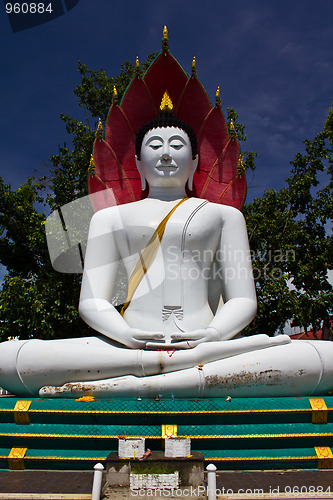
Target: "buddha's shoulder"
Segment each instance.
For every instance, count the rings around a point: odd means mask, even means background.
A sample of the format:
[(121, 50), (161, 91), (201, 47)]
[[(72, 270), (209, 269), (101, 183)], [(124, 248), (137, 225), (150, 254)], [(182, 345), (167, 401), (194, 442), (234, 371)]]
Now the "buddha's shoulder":
[(217, 218), (218, 217), (222, 217), (222, 219), (229, 218), (243, 218), (242, 214), (237, 208), (227, 205), (216, 203), (201, 199), (197, 198), (191, 198), (195, 205), (199, 207), (202, 206), (203, 210), (203, 214), (208, 212), (211, 215), (215, 214)]
[(121, 205), (117, 205), (100, 210), (93, 215), (91, 222), (92, 225), (103, 225), (107, 227), (115, 227), (119, 224), (123, 226), (129, 223), (137, 223), (140, 219), (148, 217), (154, 214), (158, 214), (162, 209), (162, 202), (159, 200), (145, 199)]

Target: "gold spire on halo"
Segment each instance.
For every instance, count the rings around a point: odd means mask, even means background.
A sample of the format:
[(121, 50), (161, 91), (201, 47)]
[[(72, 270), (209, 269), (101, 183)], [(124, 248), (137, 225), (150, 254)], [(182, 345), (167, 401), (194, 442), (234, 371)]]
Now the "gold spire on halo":
[(136, 60), (135, 71), (136, 75), (140, 75), (140, 65), (138, 56), (136, 56)]
[(165, 24), (163, 31), (163, 40), (168, 40), (168, 30), (166, 25)]
[(93, 176), (95, 172), (95, 164), (93, 156), (93, 154), (91, 154), (90, 161), (89, 165), (88, 170)]
[(166, 26), (164, 26), (163, 33), (162, 45), (162, 49), (163, 51), (167, 51), (169, 47), (168, 38), (168, 31)]
[(160, 110), (163, 111), (167, 111), (172, 112), (173, 108), (173, 104), (171, 99), (167, 91), (165, 91), (163, 95), (162, 100), (160, 106)]
[(235, 138), (236, 136), (236, 132), (233, 120), (231, 118), (229, 125), (229, 130), (230, 136), (231, 138)]
[(196, 59), (194, 56), (192, 62), (191, 76), (194, 77), (195, 77), (197, 73), (196, 70)]
[(220, 89), (219, 85), (216, 91), (215, 98), (215, 105), (217, 106), (221, 105)]
[(112, 102), (116, 104), (118, 101), (118, 95), (117, 90), (115, 85), (114, 84), (113, 91), (113, 95)]
[(240, 154), (238, 161), (237, 168), (237, 172), (238, 176), (240, 176), (245, 172), (245, 168), (243, 160), (241, 155)]
[(99, 118), (98, 124), (96, 132), (96, 136), (100, 137), (101, 139), (103, 135), (103, 127), (101, 119)]

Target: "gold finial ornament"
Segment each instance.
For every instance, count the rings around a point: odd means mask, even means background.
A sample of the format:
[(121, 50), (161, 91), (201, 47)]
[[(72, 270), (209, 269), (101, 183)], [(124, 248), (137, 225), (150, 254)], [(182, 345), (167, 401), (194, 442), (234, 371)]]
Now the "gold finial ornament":
[(103, 127), (101, 119), (99, 117), (99, 120), (96, 132), (96, 136), (98, 136), (100, 138), (104, 137), (103, 136)]
[(168, 30), (165, 24), (163, 31), (163, 40), (168, 40)]
[(117, 104), (118, 100), (118, 95), (117, 90), (114, 84), (113, 91), (113, 95), (112, 102), (115, 104)]
[(167, 91), (165, 91), (163, 95), (162, 100), (160, 105), (160, 109), (161, 111), (165, 111), (172, 112), (173, 108), (173, 104), (171, 99)]
[(236, 137), (236, 131), (234, 123), (232, 119), (231, 118), (229, 125), (229, 130), (230, 138), (233, 139)]
[(138, 77), (140, 74), (140, 65), (138, 55), (136, 58), (136, 61), (135, 72)]
[(164, 26), (163, 33), (162, 45), (162, 49), (163, 51), (167, 51), (169, 47), (168, 38), (168, 31), (166, 26)]
[(93, 154), (91, 154), (90, 161), (88, 169), (89, 173), (93, 175), (95, 174), (95, 168), (96, 166), (94, 161)]
[(216, 91), (215, 100), (215, 104), (216, 106), (220, 106), (221, 104), (220, 89), (219, 85)]
[(195, 77), (197, 73), (196, 68), (196, 60), (194, 56), (192, 62), (191, 76), (194, 77)]
[(238, 160), (237, 168), (237, 172), (238, 176), (240, 176), (245, 172), (245, 168), (243, 160), (241, 156), (240, 156)]

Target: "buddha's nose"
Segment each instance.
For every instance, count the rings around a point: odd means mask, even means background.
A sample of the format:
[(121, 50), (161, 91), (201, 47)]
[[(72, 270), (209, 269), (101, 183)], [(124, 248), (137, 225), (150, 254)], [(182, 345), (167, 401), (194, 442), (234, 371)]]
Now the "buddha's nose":
[(162, 157), (163, 160), (167, 160), (170, 159), (170, 153), (169, 144), (165, 143), (163, 146)]

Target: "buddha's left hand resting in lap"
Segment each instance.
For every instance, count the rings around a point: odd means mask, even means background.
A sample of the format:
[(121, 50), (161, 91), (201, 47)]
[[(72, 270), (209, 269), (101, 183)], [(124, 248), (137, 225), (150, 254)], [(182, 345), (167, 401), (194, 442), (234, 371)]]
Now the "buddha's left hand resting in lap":
[[(81, 317), (99, 333), (96, 337), (46, 341), (34, 339), (25, 341), (9, 341), (0, 345), (0, 386), (20, 396), (74, 397), (87, 393), (99, 397), (153, 397), (157, 395), (183, 397), (216, 397), (220, 396), (251, 397), (323, 394), (333, 387), (333, 343), (317, 341), (290, 341), (288, 336), (269, 337), (265, 335), (232, 339), (255, 317), (256, 299), (245, 223), (242, 215), (237, 209), (196, 198), (186, 198), (185, 183), (191, 184), (197, 163), (196, 140), (193, 131), (174, 116), (165, 118), (162, 113), (157, 120), (144, 128), (137, 142), (137, 166), (143, 181), (150, 185), (147, 199), (101, 210), (93, 216), (90, 226), (79, 308)], [(124, 262), (129, 280), (128, 298), (120, 314), (110, 303), (119, 261)]]

